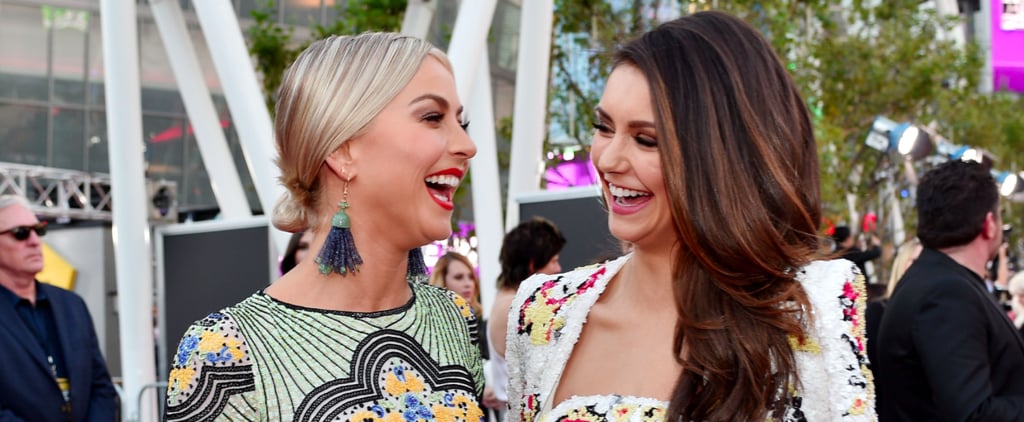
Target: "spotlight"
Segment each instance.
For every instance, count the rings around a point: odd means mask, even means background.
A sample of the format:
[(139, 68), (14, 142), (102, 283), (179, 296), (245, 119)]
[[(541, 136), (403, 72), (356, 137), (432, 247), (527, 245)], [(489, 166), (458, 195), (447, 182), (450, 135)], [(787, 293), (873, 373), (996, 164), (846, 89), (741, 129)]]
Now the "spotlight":
[(969, 147), (963, 151), (959, 158), (964, 161), (972, 161), (980, 163), (987, 169), (991, 170), (994, 160), (993, 156), (988, 151), (978, 148)]
[(996, 179), (999, 185), (999, 190), (1001, 195), (1008, 197), (1019, 191), (1024, 190), (1024, 184), (1018, 175), (1010, 172), (1003, 172), (998, 175)]
[(900, 154), (905, 156), (912, 160), (919, 160), (929, 155), (932, 151), (934, 147), (931, 137), (926, 131), (922, 130), (917, 126), (909, 123), (900, 123), (889, 131), (890, 148), (894, 147)]
[(869, 146), (882, 152), (896, 151), (912, 160), (919, 160), (929, 155), (934, 150), (934, 141), (929, 133), (916, 125), (907, 122), (899, 123), (879, 115), (874, 121), (865, 143)]

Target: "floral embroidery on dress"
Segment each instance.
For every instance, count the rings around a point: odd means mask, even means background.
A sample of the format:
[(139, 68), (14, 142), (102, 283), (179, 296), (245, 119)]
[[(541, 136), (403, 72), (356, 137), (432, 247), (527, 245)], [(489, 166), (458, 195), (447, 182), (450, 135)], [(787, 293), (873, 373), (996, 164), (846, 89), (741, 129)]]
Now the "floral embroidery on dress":
[[(506, 357), (509, 363), (509, 422), (589, 421), (596, 414), (609, 421), (663, 421), (669, 404), (650, 398), (611, 395), (577, 396), (548, 406), (559, 383), (559, 378), (585, 323), (589, 311), (609, 282), (631, 257), (627, 255), (594, 268), (578, 269), (561, 275), (547, 276), (539, 275), (525, 281), (513, 301), (513, 311), (509, 316), (509, 329)], [(803, 337), (795, 336), (787, 338), (796, 360), (799, 381), (777, 396), (786, 405), (780, 420), (786, 422), (802, 422), (822, 420), (871, 421), (876, 419), (873, 403), (874, 387), (864, 348), (864, 324), (865, 286), (854, 265), (846, 260), (812, 261), (798, 270), (797, 279), (807, 294), (810, 308), (798, 311), (806, 323)]]
[[(528, 333), (532, 345), (543, 345), (549, 343), (554, 335), (565, 325), (565, 317), (559, 314), (560, 310), (593, 287), (599, 277), (605, 274), (607, 268), (601, 267), (574, 289), (567, 289), (560, 283), (561, 277), (544, 282), (535, 293), (526, 299), (520, 310), (520, 319), (518, 327), (518, 334)], [(561, 291), (557, 291), (556, 287), (562, 287)]]
[(433, 391), (420, 374), (402, 359), (391, 358), (385, 366), (383, 380), (383, 397), (361, 409), (355, 411), (348, 420), (352, 421), (379, 422), (412, 422), (423, 421), (460, 422), (480, 422), (485, 415), (475, 400), (464, 391), (452, 390)]
[(523, 398), (522, 403), (522, 407), (520, 410), (520, 421), (533, 421), (539, 408), (538, 398), (539, 400), (539, 394), (532, 394)]
[(458, 295), (454, 295), (453, 300), (459, 310), (464, 318), (467, 318), (473, 315), (473, 311), (469, 304), (464, 298)]
[(173, 368), (169, 376), (168, 395), (172, 397), (187, 389), (195, 376), (198, 362), (204, 360), (212, 364), (225, 364), (229, 365), (241, 363), (246, 357), (242, 342), (230, 336), (230, 334), (223, 331), (222, 323), (226, 321), (226, 316), (218, 312), (214, 312), (195, 324), (182, 339), (175, 355)]
[(839, 303), (842, 310), (843, 320), (849, 323), (849, 332), (842, 336), (856, 356), (857, 362), (857, 368), (847, 368), (851, 372), (857, 372), (851, 374), (847, 382), (850, 386), (857, 387), (863, 390), (866, 395), (855, 398), (847, 411), (847, 415), (864, 415), (873, 402), (874, 392), (873, 374), (870, 370), (866, 355), (864, 343), (866, 337), (864, 316), (858, 309), (864, 309), (866, 302), (866, 288), (863, 276), (859, 274), (855, 274), (852, 280), (848, 279), (843, 285), (842, 293), (839, 297)]

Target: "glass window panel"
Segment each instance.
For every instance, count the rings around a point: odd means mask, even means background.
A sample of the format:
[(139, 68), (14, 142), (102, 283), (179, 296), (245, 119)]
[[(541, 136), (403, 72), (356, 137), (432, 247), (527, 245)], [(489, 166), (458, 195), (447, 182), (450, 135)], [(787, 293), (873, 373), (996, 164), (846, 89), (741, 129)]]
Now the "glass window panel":
[(0, 103), (0, 161), (33, 165), (46, 165), (47, 159), (46, 147), (47, 141), (47, 108), (18, 104), (8, 104)]
[(284, 23), (287, 24), (299, 26), (313, 27), (321, 22), (320, 4), (322, 0), (283, 0), (284, 10)]
[(101, 30), (101, 16), (97, 13), (91, 16), (87, 40), (88, 46), (87, 69), (87, 98), (89, 104), (104, 105), (105, 101), (105, 94), (103, 82), (104, 78), (104, 71), (103, 54)]
[(74, 23), (60, 28), (55, 27), (53, 33), (53, 50), (52, 54), (54, 82), (54, 101), (78, 104), (85, 104), (85, 60), (89, 13), (82, 11), (69, 11), (80, 18), (75, 18)]
[(47, 53), (48, 31), (43, 25), (42, 12), (39, 6), (26, 6), (4, 5), (0, 14), (0, 40), (4, 40), (0, 45), (0, 73), (41, 77), (44, 85), (0, 85), (0, 97), (44, 100), (48, 100), (48, 87), (44, 79), (47, 74)]
[(76, 170), (85, 170), (85, 164), (84, 157), (86, 145), (85, 128), (85, 115), (84, 111), (57, 107), (53, 108), (53, 141), (51, 154), (52, 160), (51, 167)]
[[(264, 11), (268, 10), (267, 3), (268, 5), (268, 0), (240, 0), (239, 3), (238, 16), (240, 20), (245, 19), (252, 20), (252, 11)], [(278, 3), (274, 2), (274, 10), (277, 10)], [(276, 13), (274, 13), (275, 17)]]
[(225, 133), (238, 175), (249, 204), (250, 209), (262, 212), (262, 207), (260, 203), (256, 188), (251, 176), (240, 141), (237, 133), (232, 125), (225, 128)]
[(186, 141), (188, 143), (187, 168), (187, 174), (184, 179), (184, 183), (179, 182), (179, 201), (181, 207), (188, 208), (211, 208), (219, 206), (213, 193), (211, 183), (202, 158), (194, 137), (189, 135)]
[(153, 179), (162, 179), (176, 181), (180, 187), (183, 167), (185, 136), (185, 119), (178, 118), (147, 115), (143, 114), (143, 132), (145, 136), (145, 158), (147, 162), (147, 175)]
[(104, 173), (109, 173), (109, 157), (107, 128), (105, 112), (99, 111), (95, 111), (88, 114), (87, 129), (87, 146), (85, 151), (86, 157), (84, 160), (86, 164), (85, 171)]
[[(0, 98), (12, 98), (31, 99), (46, 100), (48, 91), (47, 80), (44, 73), (36, 75), (15, 73), (7, 73), (0, 68)], [(0, 57), (0, 62), (4, 59)]]
[(140, 57), (140, 82), (143, 88), (143, 111), (183, 111), (179, 94), (176, 98), (161, 97), (157, 100), (150, 99), (146, 101), (147, 90), (177, 91), (177, 87), (168, 57), (156, 25), (154, 21), (147, 19), (140, 19), (138, 28), (139, 32)]
[(52, 6), (42, 6), (43, 25), (51, 30), (52, 48), (50, 52), (51, 68), (54, 79), (54, 101), (78, 104), (84, 103), (85, 91), (84, 83), (85, 75), (85, 44), (89, 26), (90, 13), (86, 11)]
[(344, 3), (340, 0), (323, 0), (324, 21), (323, 24), (325, 27), (329, 27), (335, 24), (343, 15), (343, 11)]
[(501, 1), (495, 15), (493, 43), (490, 47), (495, 65), (505, 70), (514, 72), (517, 67), (520, 20), (521, 11), (519, 7)]
[(146, 87), (141, 88), (141, 106), (143, 111), (150, 111), (173, 112), (184, 114), (184, 108), (180, 93), (175, 89), (169, 89)]

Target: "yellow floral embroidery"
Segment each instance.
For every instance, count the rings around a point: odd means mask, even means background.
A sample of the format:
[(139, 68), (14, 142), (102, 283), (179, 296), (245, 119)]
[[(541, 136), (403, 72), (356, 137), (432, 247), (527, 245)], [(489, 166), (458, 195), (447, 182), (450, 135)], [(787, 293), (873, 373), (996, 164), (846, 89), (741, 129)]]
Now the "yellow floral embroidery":
[(618, 422), (622, 422), (629, 421), (631, 415), (636, 409), (638, 405), (632, 404), (618, 404), (612, 408), (612, 410), (609, 416), (609, 420)]
[(403, 417), (399, 412), (391, 412), (387, 414), (386, 414), (384, 418), (384, 422), (404, 422), (404, 418)]
[(410, 392), (414, 393), (423, 392), (425, 388), (423, 381), (413, 374), (406, 372), (405, 375), (406, 381), (402, 381), (392, 372), (387, 374), (385, 381), (385, 391), (394, 396), (400, 396), (403, 394)]
[(195, 370), (190, 368), (176, 368), (171, 371), (169, 378), (170, 389), (182, 390), (186, 388), (195, 375)]
[(465, 299), (458, 295), (455, 295), (453, 300), (456, 305), (459, 309), (463, 317), (466, 318), (470, 317), (472, 314), (472, 309), (468, 304)]
[(406, 390), (410, 392), (420, 392), (424, 391), (424, 382), (414, 375), (408, 373), (406, 374), (407, 380), (405, 386)]
[(799, 352), (805, 352), (815, 354), (821, 354), (821, 347), (819, 343), (810, 338), (806, 338), (802, 341), (797, 337), (791, 334), (787, 339), (792, 350)]
[(394, 373), (388, 373), (386, 377), (385, 384), (385, 391), (389, 394), (393, 396), (399, 396), (405, 392), (405, 385), (397, 377)]
[(366, 410), (362, 410), (357, 412), (350, 417), (349, 422), (381, 422), (383, 419), (378, 418), (374, 412)]
[(848, 410), (849, 414), (854, 415), (864, 415), (866, 408), (866, 401), (860, 398), (856, 398), (854, 402), (850, 409)]
[(432, 410), (435, 416), (436, 421), (441, 422), (456, 422), (456, 411), (457, 409), (449, 407), (444, 406), (439, 404), (432, 405)]
[[(542, 345), (546, 344), (550, 341), (549, 334), (555, 327), (555, 321), (553, 321), (554, 311), (558, 309), (560, 305), (550, 305), (542, 302), (543, 297), (524, 311), (526, 320), (534, 324), (530, 336), (531, 344), (536, 345)], [(564, 325), (564, 322), (558, 326)]]
[(201, 339), (199, 345), (199, 350), (201, 353), (214, 352), (218, 352), (224, 345), (224, 338), (222, 334), (205, 331), (201, 335)]

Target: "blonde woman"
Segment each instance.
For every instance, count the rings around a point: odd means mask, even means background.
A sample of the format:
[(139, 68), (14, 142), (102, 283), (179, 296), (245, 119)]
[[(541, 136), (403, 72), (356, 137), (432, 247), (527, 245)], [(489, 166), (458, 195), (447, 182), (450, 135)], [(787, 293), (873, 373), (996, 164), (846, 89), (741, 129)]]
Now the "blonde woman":
[(311, 231), (310, 251), (320, 251), (314, 259), (304, 259), (271, 286), (236, 305), (210, 315), (187, 329), (175, 357), (168, 387), (167, 420), (254, 420), (289, 421), (439, 419), (479, 420), (482, 413), (478, 401), (483, 385), (476, 319), (466, 302), (454, 293), (418, 282), (423, 257), (414, 255), (421, 245), (450, 236), (454, 193), (476, 149), (467, 135), (451, 67), (445, 55), (425, 41), (394, 33), (369, 33), (356, 36), (334, 36), (314, 43), (298, 57), (285, 74), (276, 104), (275, 131), (282, 181), (288, 191), (274, 209), (273, 224), (284, 231)]

